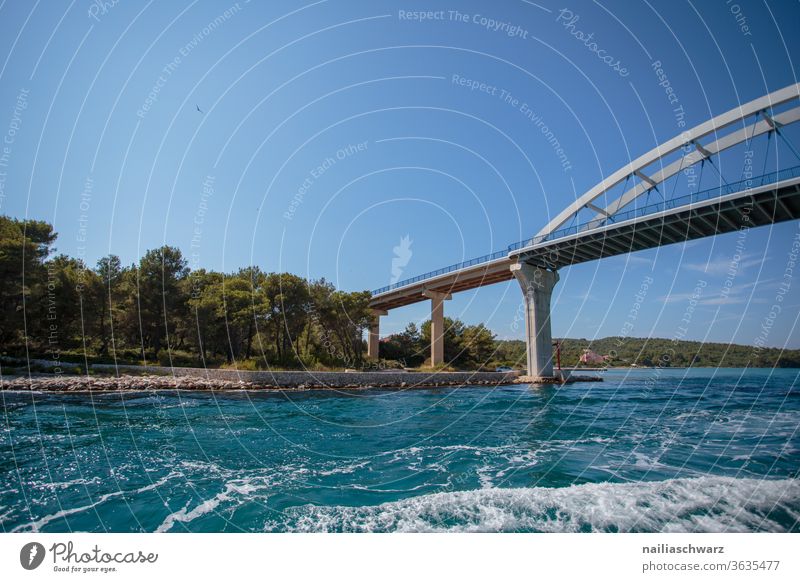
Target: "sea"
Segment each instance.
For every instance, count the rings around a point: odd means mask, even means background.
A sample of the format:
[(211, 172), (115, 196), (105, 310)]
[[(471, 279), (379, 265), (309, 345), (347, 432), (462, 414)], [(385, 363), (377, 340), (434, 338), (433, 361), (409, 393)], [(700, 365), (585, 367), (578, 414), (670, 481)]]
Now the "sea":
[(550, 386), (518, 385), (390, 390), (262, 392), (136, 392), (89, 394), (0, 392), (0, 528), (5, 532), (795, 532), (800, 531), (800, 369), (666, 369), (606, 370), (603, 382)]

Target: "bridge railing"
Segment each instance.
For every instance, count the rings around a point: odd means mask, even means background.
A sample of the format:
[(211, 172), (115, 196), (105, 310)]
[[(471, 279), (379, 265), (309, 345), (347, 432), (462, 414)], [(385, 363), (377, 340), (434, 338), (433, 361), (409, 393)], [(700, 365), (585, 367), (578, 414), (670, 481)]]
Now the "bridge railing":
[(675, 198), (617, 213), (603, 221), (595, 220), (560, 229), (551, 233), (527, 239), (511, 244), (505, 249), (454, 264), (382, 287), (371, 292), (373, 296), (441, 275), (505, 257), (509, 252), (550, 240), (554, 240), (596, 228), (608, 222), (619, 222), (660, 212), (726, 195), (751, 189), (800, 176), (800, 165), (769, 173), (756, 177), (723, 184), (718, 186)]
[(372, 294), (375, 295), (437, 276), (504, 257), (508, 255), (508, 249), (499, 251), (450, 265), (437, 270), (422, 274), (418, 276), (400, 281), (373, 291)]
[(754, 189), (768, 184), (775, 183), (800, 176), (800, 165), (751, 178), (723, 184), (691, 194), (677, 197), (625, 211), (618, 212), (605, 219), (598, 219), (564, 228), (548, 234), (542, 235), (514, 243), (508, 247), (509, 252), (544, 242), (557, 239), (576, 234), (612, 223), (620, 222), (665, 211), (738, 192)]

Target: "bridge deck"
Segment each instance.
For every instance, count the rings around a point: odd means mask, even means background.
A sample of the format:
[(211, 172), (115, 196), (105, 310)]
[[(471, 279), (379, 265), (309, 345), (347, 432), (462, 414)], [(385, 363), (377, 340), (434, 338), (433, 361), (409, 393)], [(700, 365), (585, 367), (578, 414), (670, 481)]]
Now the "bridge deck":
[(425, 289), (445, 293), (463, 291), (511, 279), (510, 265), (519, 260), (554, 269), (607, 257), (739, 230), (744, 227), (755, 227), (800, 218), (800, 166), (770, 175), (774, 181), (755, 188), (749, 187), (755, 180), (732, 184), (617, 214), (613, 223), (597, 226), (593, 223), (576, 226), (512, 245), (508, 249), (439, 270), (375, 291), (371, 306), (376, 309), (390, 309), (426, 300), (422, 293)]
[(631, 218), (572, 235), (514, 250), (510, 255), (531, 263), (555, 269), (583, 262), (735, 231), (748, 227), (757, 227), (800, 218), (800, 177), (779, 183), (680, 206), (642, 217)]

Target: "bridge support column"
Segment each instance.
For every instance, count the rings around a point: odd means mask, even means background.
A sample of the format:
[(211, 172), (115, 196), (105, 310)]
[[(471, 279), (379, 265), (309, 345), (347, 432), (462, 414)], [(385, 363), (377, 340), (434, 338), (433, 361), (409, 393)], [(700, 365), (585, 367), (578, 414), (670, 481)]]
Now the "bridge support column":
[(423, 295), (431, 299), (431, 366), (436, 366), (444, 363), (444, 325), (443, 302), (452, 298), (451, 294), (441, 293), (427, 290), (423, 290)]
[(511, 270), (521, 286), (524, 296), (526, 319), (526, 335), (528, 376), (535, 377), (553, 377), (553, 354), (550, 311), (552, 290), (559, 279), (558, 273), (522, 262), (511, 264)]
[(375, 359), (379, 359), (379, 327), (380, 317), (388, 314), (388, 312), (384, 310), (372, 310), (373, 318), (368, 330), (367, 354), (368, 358)]

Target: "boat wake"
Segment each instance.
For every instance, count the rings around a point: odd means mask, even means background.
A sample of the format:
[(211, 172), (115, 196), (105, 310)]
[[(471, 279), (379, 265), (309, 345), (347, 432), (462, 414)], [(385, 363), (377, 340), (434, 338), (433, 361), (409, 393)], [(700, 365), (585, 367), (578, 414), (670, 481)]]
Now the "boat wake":
[(560, 488), (481, 489), (472, 491), (436, 493), (368, 507), (325, 506), (304, 505), (285, 510), (285, 521), (267, 523), (267, 529), (273, 531), (332, 532), (437, 532), (444, 531), (489, 532), (709, 532), (798, 531), (800, 520), (800, 479), (775, 480), (743, 479), (723, 477), (701, 477), (630, 483), (592, 483)]

